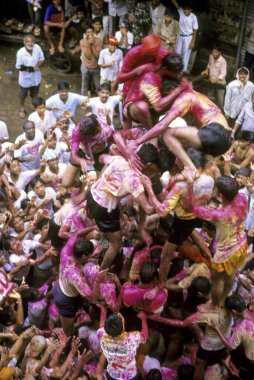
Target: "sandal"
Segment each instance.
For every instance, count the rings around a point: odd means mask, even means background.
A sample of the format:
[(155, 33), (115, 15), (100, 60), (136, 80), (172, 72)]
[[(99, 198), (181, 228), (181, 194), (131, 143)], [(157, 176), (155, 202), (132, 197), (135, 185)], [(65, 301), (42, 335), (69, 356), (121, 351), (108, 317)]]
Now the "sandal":
[(35, 27), (34, 32), (34, 36), (38, 36), (36, 37), (40, 36), (41, 32), (41, 28), (39, 27)]
[(23, 22), (18, 22), (13, 24), (12, 23), (11, 27), (13, 30), (18, 31), (22, 31), (24, 27), (25, 23)]
[(24, 110), (20, 110), (19, 115), (20, 118), (25, 119), (26, 117), (26, 111)]
[(23, 29), (24, 34), (25, 33), (31, 33), (33, 31), (34, 27), (34, 26), (35, 25), (31, 24), (27, 26)]
[(8, 19), (5, 23), (5, 26), (10, 26), (16, 21), (18, 21), (14, 18), (13, 18), (9, 20)]
[(54, 55), (55, 53), (55, 48), (53, 47), (49, 49), (49, 51), (50, 55)]

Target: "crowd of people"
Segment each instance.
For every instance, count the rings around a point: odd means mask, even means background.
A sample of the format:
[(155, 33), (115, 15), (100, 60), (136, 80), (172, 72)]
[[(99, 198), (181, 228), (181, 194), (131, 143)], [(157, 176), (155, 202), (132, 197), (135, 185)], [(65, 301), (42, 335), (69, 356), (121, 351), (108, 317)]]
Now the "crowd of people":
[[(82, 26), (84, 34), (78, 34), (79, 44), (73, 42), (73, 54), (81, 54), (82, 94), (72, 93), (66, 77), (58, 83), (57, 93), (45, 100), (40, 96), (41, 68), (45, 55), (32, 34), (24, 36), (24, 46), (17, 53), (16, 67), (19, 73), (22, 132), (13, 143), (9, 141), (8, 126), (0, 121), (0, 307), (0, 380), (22, 379), (115, 380), (254, 380), (254, 251), (254, 84), (250, 81), (248, 67), (239, 67), (236, 79), (226, 84), (226, 63), (218, 46), (214, 46), (207, 66), (201, 75), (216, 92), (216, 100), (195, 90), (186, 75), (198, 28), (198, 21), (189, 3), (181, 7), (176, 1), (172, 1), (179, 14), (179, 24), (159, 1), (104, 1), (92, 0), (93, 22)], [(56, 47), (50, 29), (54, 25), (50, 15), (63, 11), (59, 0), (54, 0), (46, 12), (44, 28), (53, 55)], [(126, 3), (133, 3), (133, 13), (129, 13), (133, 31), (128, 31)], [(66, 26), (62, 25), (58, 50), (63, 51)], [(29, 94), (35, 111), (28, 115), (25, 102)], [(35, 13), (40, 9), (40, 2), (28, 2)], [(74, 1), (68, 11), (82, 12)], [(29, 32), (39, 33), (39, 25), (34, 23)], [(137, 16), (135, 12), (147, 12), (147, 19)], [(115, 33), (117, 17), (120, 29)], [(77, 110), (83, 117), (77, 119)]]

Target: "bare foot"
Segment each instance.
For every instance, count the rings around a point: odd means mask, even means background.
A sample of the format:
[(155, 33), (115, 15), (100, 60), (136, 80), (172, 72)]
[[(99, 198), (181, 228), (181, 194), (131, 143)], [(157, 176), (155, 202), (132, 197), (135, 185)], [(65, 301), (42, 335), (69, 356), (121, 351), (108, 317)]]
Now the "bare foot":
[(52, 46), (51, 47), (49, 50), (50, 55), (54, 55), (55, 53), (55, 48), (56, 47)]
[(66, 50), (62, 47), (64, 46), (58, 46), (58, 50), (60, 53), (64, 53), (65, 51)]

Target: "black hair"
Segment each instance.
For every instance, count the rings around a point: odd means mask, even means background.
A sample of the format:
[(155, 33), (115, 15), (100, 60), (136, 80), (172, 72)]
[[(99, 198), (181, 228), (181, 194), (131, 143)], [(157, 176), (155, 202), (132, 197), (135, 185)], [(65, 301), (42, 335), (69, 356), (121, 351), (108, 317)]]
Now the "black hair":
[(85, 117), (80, 121), (79, 126), (79, 130), (81, 134), (88, 136), (93, 136), (97, 134), (98, 132), (99, 124), (98, 120), (95, 115), (92, 115), (90, 116)]
[(188, 379), (189, 380), (193, 380), (194, 378), (194, 366), (189, 364), (183, 364), (179, 366), (177, 372), (178, 380), (184, 380)]
[(146, 143), (142, 144), (137, 153), (140, 158), (142, 163), (144, 164), (153, 163), (157, 158), (157, 150), (155, 146), (153, 144), (149, 143)]
[(175, 78), (168, 78), (168, 77), (164, 79), (161, 88), (161, 92), (163, 96), (166, 96), (170, 91), (174, 89), (178, 86), (179, 86), (181, 81), (181, 77)]
[(104, 91), (102, 90), (106, 91), (110, 91), (109, 92), (111, 91), (111, 87), (110, 83), (106, 82), (100, 85), (100, 91)]
[(175, 11), (171, 8), (168, 7), (167, 9), (166, 7), (165, 14), (163, 15), (167, 16), (166, 15), (170, 16), (174, 16), (175, 15)]
[[(48, 135), (48, 131), (47, 130), (44, 134), (44, 139), (47, 139)], [(56, 134), (54, 131), (51, 136), (54, 138), (58, 138), (56, 136)]]
[(245, 67), (240, 67), (238, 70), (238, 74), (244, 74), (248, 75), (249, 74), (249, 70)]
[(26, 198), (22, 200), (20, 206), (22, 210), (25, 210), (29, 205), (30, 200), (27, 198)]
[(85, 34), (87, 30), (90, 29), (94, 30), (94, 28), (92, 24), (87, 24), (84, 28), (84, 30)]
[(254, 132), (250, 131), (240, 131), (236, 134), (235, 139), (236, 140), (252, 142), (254, 141)]
[(160, 147), (158, 150), (157, 154), (157, 158), (156, 162), (158, 167), (161, 172), (164, 172), (171, 169), (175, 162), (176, 158), (174, 154), (165, 147)]
[(3, 249), (7, 251), (9, 251), (11, 247), (11, 243), (13, 240), (14, 239), (13, 236), (9, 235), (5, 235), (4, 239), (3, 240)]
[(80, 12), (84, 12), (82, 13), (86, 14), (86, 10), (84, 6), (78, 6), (76, 9), (76, 14)]
[(250, 177), (251, 173), (251, 169), (246, 167), (247, 168), (242, 168), (238, 169), (235, 173), (235, 178), (239, 175), (241, 175), (245, 177)]
[(43, 183), (40, 177), (38, 176), (36, 176), (36, 177), (32, 179), (29, 183), (29, 184), (32, 188), (33, 190), (34, 188), (38, 182), (42, 184), (43, 184)]
[(35, 227), (40, 230), (46, 225), (49, 223), (49, 219), (47, 218), (43, 218), (41, 219), (35, 223)]
[(80, 259), (83, 255), (87, 256), (91, 254), (92, 253), (94, 249), (94, 245), (93, 244), (90, 240), (85, 240), (87, 239), (79, 238), (74, 245), (73, 252), (73, 254), (76, 259)]
[(234, 199), (236, 196), (238, 192), (239, 187), (237, 182), (236, 179), (228, 176), (221, 176), (215, 180), (215, 186), (224, 197), (225, 198), (230, 201)]
[(103, 25), (102, 20), (102, 18), (98, 16), (94, 18), (93, 17), (92, 23), (98, 22), (102, 23), (100, 24)]
[(211, 285), (209, 280), (204, 276), (197, 276), (197, 277), (193, 279), (188, 290), (196, 294), (199, 292), (200, 292), (205, 295), (209, 294), (211, 290)]
[(41, 105), (45, 105), (45, 100), (41, 97), (35, 97), (34, 99), (33, 97), (32, 104), (35, 108), (36, 108)]
[(217, 44), (213, 44), (212, 46), (212, 50), (216, 50), (220, 52), (221, 52), (221, 46), (220, 45), (216, 43)]
[(197, 169), (202, 168), (202, 170), (205, 166), (207, 162), (207, 161), (206, 157), (204, 153), (193, 148), (188, 148), (186, 152), (189, 157), (192, 161), (194, 165)]
[(156, 278), (157, 274), (157, 270), (156, 266), (152, 263), (148, 262), (148, 263), (143, 264), (140, 270), (140, 281), (144, 284), (148, 284), (150, 283)]
[(163, 58), (162, 62), (161, 67), (169, 69), (169, 70), (177, 72), (181, 72), (183, 69), (183, 60), (180, 54), (174, 53), (170, 53), (172, 54), (168, 54)]
[(159, 369), (151, 369), (146, 375), (146, 380), (162, 380), (162, 377), (161, 373)]
[(105, 330), (108, 335), (114, 338), (120, 336), (122, 333), (124, 328), (122, 319), (118, 314), (114, 313), (115, 314), (112, 314), (106, 319), (105, 324)]
[(160, 263), (161, 259), (162, 247), (155, 246), (150, 248), (149, 253), (151, 263), (152, 263), (157, 267), (155, 268), (159, 268)]
[(228, 310), (235, 310), (241, 312), (243, 312), (247, 307), (247, 306), (243, 298), (238, 294), (234, 294), (232, 295), (227, 297), (225, 301), (225, 305)]
[(66, 81), (60, 81), (57, 86), (59, 91), (64, 90), (69, 90), (69, 83)]
[(30, 124), (32, 124), (35, 128), (35, 126), (34, 122), (30, 120), (26, 120), (23, 124), (23, 129), (24, 129)]

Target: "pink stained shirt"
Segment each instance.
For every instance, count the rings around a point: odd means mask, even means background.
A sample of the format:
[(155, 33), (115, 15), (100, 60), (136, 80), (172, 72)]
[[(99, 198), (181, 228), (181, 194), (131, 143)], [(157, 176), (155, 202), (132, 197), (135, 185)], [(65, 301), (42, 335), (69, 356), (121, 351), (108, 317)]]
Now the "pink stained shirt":
[(233, 350), (234, 349), (236, 348), (241, 344), (242, 344), (244, 349), (245, 354), (249, 360), (254, 361), (254, 321), (244, 319), (235, 326), (234, 329), (233, 335), (229, 338), (229, 344)]
[(86, 152), (89, 152), (89, 148), (91, 148), (94, 154), (103, 150), (104, 150), (107, 144), (107, 142), (112, 136), (114, 132), (114, 131), (111, 126), (110, 126), (106, 124), (101, 124), (101, 131), (94, 136), (92, 137), (87, 137), (82, 135), (79, 130), (79, 124), (77, 124), (74, 129), (72, 133), (71, 144), (71, 151), (73, 152), (77, 152), (79, 148), (80, 148)]
[[(147, 63), (155, 63), (155, 65), (161, 65), (163, 59), (168, 53), (169, 55), (169, 50), (163, 47), (160, 47), (157, 53), (156, 58), (148, 56), (144, 56), (142, 53), (142, 45), (138, 45), (128, 51), (123, 60), (122, 66), (121, 69), (121, 73), (127, 73), (131, 71), (137, 67), (143, 65)], [(125, 96), (128, 92), (132, 82), (132, 80), (129, 80), (125, 82), (123, 90)]]
[[(167, 300), (168, 295), (167, 290), (159, 288), (157, 285), (145, 289), (131, 283), (125, 283), (122, 287), (122, 296), (123, 302), (126, 306), (130, 306), (136, 309), (144, 311), (147, 313), (161, 313), (163, 306)], [(155, 295), (153, 299), (146, 298), (146, 295), (151, 292)]]
[(87, 297), (91, 296), (91, 289), (87, 284), (83, 276), (82, 267), (77, 266), (74, 259), (73, 254), (73, 249), (75, 244), (78, 239), (75, 235), (69, 239), (65, 245), (61, 252), (60, 259), (59, 285), (63, 293), (67, 296), (72, 297), (77, 297), (80, 293), (83, 297)]
[[(130, 103), (134, 103), (141, 100), (148, 100), (152, 106), (153, 103), (161, 98), (160, 88), (162, 83), (162, 79), (157, 73), (153, 72), (149, 72), (136, 79), (131, 83), (130, 88), (126, 96), (125, 105)], [(150, 96), (147, 98), (148, 91)]]

